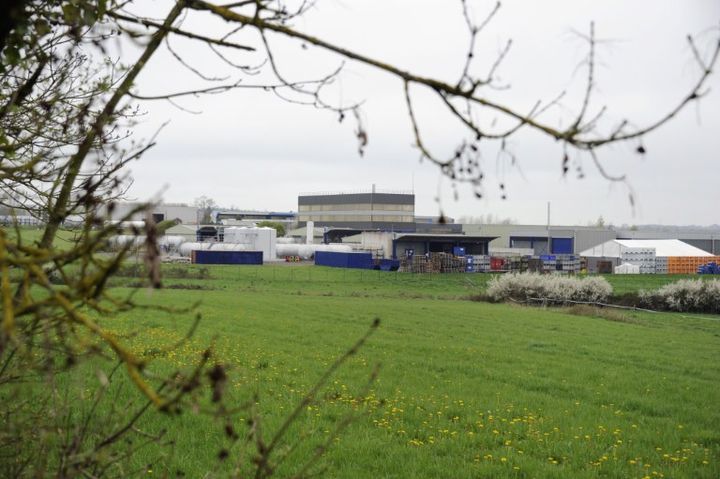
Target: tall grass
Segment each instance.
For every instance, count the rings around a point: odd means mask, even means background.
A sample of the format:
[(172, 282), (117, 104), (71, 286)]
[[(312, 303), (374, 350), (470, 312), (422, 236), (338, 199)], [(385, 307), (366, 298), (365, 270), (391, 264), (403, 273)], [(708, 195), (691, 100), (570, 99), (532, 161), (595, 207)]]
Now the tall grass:
[[(720, 476), (720, 389), (720, 322), (678, 317), (671, 314), (626, 313), (622, 319), (519, 307), (460, 300), (479, 287), (466, 282), (486, 275), (397, 276), (307, 267), (286, 266), (271, 268), (210, 267), (209, 279), (172, 279), (167, 282), (212, 285), (212, 289), (139, 292), (137, 300), (170, 306), (186, 306), (200, 300), (203, 319), (192, 340), (176, 353), (157, 356), (158, 346), (177, 340), (192, 323), (193, 317), (157, 315), (138, 310), (112, 320), (117, 334), (138, 329), (132, 345), (139, 353), (156, 355), (152, 366), (159, 374), (193, 362), (208, 343), (214, 342), (217, 353), (229, 367), (228, 395), (238, 405), (256, 396), (265, 431), (272, 432), (333, 360), (379, 316), (383, 324), (375, 337), (336, 375), (291, 430), (291, 437), (301, 442), (277, 473), (287, 473), (330, 435), (336, 422), (348, 413), (361, 414), (322, 457), (327, 477), (501, 477), (645, 477), (714, 478)], [(174, 454), (153, 469), (155, 475), (181, 470), (189, 477), (200, 477), (217, 464), (217, 453), (223, 442), (212, 419), (187, 411), (180, 422), (155, 416), (141, 426), (150, 430), (166, 429), (175, 443)], [(377, 363), (382, 364), (379, 379), (370, 391), (359, 393)], [(239, 450), (231, 450), (224, 469), (244, 459)], [(139, 466), (157, 455), (150, 449), (137, 459)], [(235, 430), (243, 432), (245, 415), (237, 416)]]

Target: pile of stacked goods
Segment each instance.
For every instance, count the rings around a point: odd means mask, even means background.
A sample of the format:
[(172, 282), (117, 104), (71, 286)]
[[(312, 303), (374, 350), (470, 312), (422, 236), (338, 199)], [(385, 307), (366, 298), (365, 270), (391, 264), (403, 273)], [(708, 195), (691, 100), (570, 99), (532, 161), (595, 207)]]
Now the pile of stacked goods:
[(646, 248), (634, 247), (632, 248), (627, 248), (621, 252), (621, 262), (636, 265), (640, 267), (640, 274), (656, 274), (656, 259), (655, 248)]
[(451, 254), (443, 253), (430, 253), (430, 261), (432, 266), (431, 268), (433, 272), (450, 273), (460, 273), (465, 272), (466, 261), (463, 257), (459, 257)]
[(430, 264), (428, 260), (429, 259), (422, 255), (415, 255), (402, 259), (400, 262), (400, 266), (399, 271), (403, 272), (418, 273), (426, 273), (430, 272)]
[(473, 273), (478, 272), (486, 272), (490, 271), (490, 256), (484, 255), (468, 255), (464, 257), (466, 262), (465, 272)]
[(717, 265), (719, 264), (715, 262), (711, 262), (704, 265), (701, 265), (698, 269), (698, 274), (720, 274), (720, 265)]

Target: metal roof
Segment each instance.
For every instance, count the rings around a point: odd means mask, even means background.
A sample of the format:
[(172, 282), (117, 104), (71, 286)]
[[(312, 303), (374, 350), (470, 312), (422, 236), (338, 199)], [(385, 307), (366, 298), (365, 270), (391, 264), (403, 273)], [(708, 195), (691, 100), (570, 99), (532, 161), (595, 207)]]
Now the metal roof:
[(656, 252), (656, 256), (712, 256), (711, 254), (689, 244), (677, 239), (670, 239), (658, 240), (650, 239), (648, 240), (615, 240), (621, 245), (628, 248), (655, 248)]
[(463, 240), (467, 242), (474, 241), (491, 241), (497, 238), (497, 236), (485, 236), (475, 235), (453, 234), (430, 233), (399, 233), (395, 235), (395, 240), (403, 239), (407, 238), (412, 239), (437, 240)]
[(683, 256), (698, 257), (712, 256), (712, 254), (677, 239), (669, 239), (657, 240), (653, 239), (645, 240), (622, 240), (614, 239), (578, 253), (582, 256), (602, 257), (621, 257), (623, 249), (628, 248), (646, 248), (655, 250), (655, 255), (659, 257), (679, 257)]

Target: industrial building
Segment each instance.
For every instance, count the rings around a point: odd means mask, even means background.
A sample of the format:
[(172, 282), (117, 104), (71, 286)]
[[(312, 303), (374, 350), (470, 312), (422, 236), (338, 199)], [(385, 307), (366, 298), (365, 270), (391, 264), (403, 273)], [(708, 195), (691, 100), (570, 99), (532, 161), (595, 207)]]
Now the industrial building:
[(302, 194), (298, 196), (298, 226), (305, 226), (308, 221), (312, 221), (317, 227), (326, 227), (345, 228), (358, 231), (370, 230), (401, 231), (411, 232), (415, 231), (415, 198), (414, 193), (381, 191), (374, 187), (370, 192), (347, 193), (324, 193)]
[(461, 227), (466, 234), (496, 237), (489, 245), (491, 255), (495, 251), (504, 252), (508, 249), (531, 250), (536, 255), (559, 254), (576, 254), (580, 251), (617, 237), (616, 231), (608, 228), (565, 226), (525, 225), (502, 224), (498, 225), (487, 225), (465, 224)]
[(344, 244), (353, 245), (355, 249), (372, 252), (377, 258), (392, 259), (398, 259), (410, 257), (417, 255), (423, 256), (432, 253), (443, 253), (452, 254), (458, 247), (463, 249), (467, 254), (476, 255), (488, 255), (489, 243), (494, 237), (457, 234), (408, 233), (368, 231), (342, 239)]
[(522, 250), (531, 250), (535, 255), (556, 254), (579, 254), (588, 249), (614, 239), (676, 239), (696, 247), (710, 254), (720, 255), (720, 233), (710, 233), (706, 231), (695, 231), (682, 228), (654, 228), (632, 229), (608, 227), (559, 226), (506, 224), (496, 225), (463, 224), (462, 231), (469, 235), (492, 236), (496, 238), (490, 244), (490, 252), (505, 252), (509, 249)]
[[(265, 260), (282, 259), (288, 256), (309, 259), (318, 251), (351, 252), (364, 251), (372, 254), (376, 260), (404, 260), (435, 255), (457, 256), (456, 252), (490, 263), (489, 270), (493, 270), (491, 258), (504, 259), (505, 270), (525, 267), (520, 258), (525, 258), (530, 271), (540, 267), (532, 262), (540, 261), (544, 269), (565, 271), (565, 263), (579, 268), (581, 256), (588, 258), (582, 264), (591, 272), (609, 272), (622, 264), (631, 264), (638, 267), (641, 273), (694, 272), (702, 261), (712, 261), (714, 255), (720, 254), (720, 231), (707, 228), (665, 227), (643, 227), (621, 228), (597, 226), (566, 226), (499, 224), (460, 224), (444, 216), (415, 216), (415, 195), (411, 192), (379, 190), (373, 185), (371, 190), (362, 192), (302, 194), (298, 196), (298, 213), (232, 209), (216, 209), (211, 213), (212, 225), (198, 225), (199, 209), (180, 204), (160, 204), (151, 211), (155, 220), (178, 219), (184, 224), (169, 229), (166, 233), (187, 242), (212, 243), (243, 244), (246, 250), (251, 242), (247, 239), (258, 221), (276, 221), (286, 224), (287, 237), (271, 240), (277, 249), (263, 248)], [(114, 215), (121, 218), (139, 204), (128, 203), (118, 205)], [(235, 231), (230, 228), (235, 225), (249, 227)], [(675, 240), (670, 243), (654, 240)], [(652, 245), (641, 241), (654, 241)], [(224, 234), (232, 230), (230, 237)]]
[(235, 224), (268, 221), (279, 222), (285, 224), (295, 224), (297, 216), (294, 212), (280, 212), (266, 211), (248, 210), (226, 209), (218, 209), (211, 212), (211, 217), (213, 222), (231, 225)]
[[(151, 216), (156, 223), (166, 220), (178, 220), (184, 224), (197, 224), (199, 220), (199, 208), (180, 203), (161, 203), (154, 205), (150, 211)], [(144, 221), (146, 218), (146, 212), (133, 213), (129, 218), (125, 218), (143, 204), (136, 202), (121, 202), (115, 204), (110, 216), (110, 220), (115, 221), (126, 219), (130, 221)]]
[(489, 242), (496, 238), (492, 237), (457, 234), (408, 233), (397, 233), (392, 240), (392, 258), (406, 257), (413, 256), (417, 254), (428, 255), (431, 253), (441, 253), (452, 254), (458, 248), (463, 248), (464, 254), (473, 255), (489, 255)]

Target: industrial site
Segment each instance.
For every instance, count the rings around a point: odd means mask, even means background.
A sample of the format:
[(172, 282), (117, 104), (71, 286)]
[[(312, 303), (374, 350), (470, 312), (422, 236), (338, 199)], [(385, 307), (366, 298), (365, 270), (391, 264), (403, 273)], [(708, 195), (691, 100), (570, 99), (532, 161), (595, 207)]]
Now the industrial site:
[[(408, 192), (381, 191), (374, 188), (366, 192), (302, 194), (297, 197), (298, 212), (281, 212), (214, 209), (208, 212), (209, 222), (202, 224), (199, 208), (174, 204), (159, 204), (151, 212), (156, 223), (174, 221), (160, 240), (165, 261), (205, 264), (254, 264), (309, 261), (326, 266), (420, 273), (464, 272), (468, 273), (509, 272), (632, 274), (717, 274), (720, 261), (720, 232), (664, 228), (623, 228), (592, 226), (492, 224), (461, 224), (450, 218), (415, 215), (415, 194)], [(120, 235), (112, 239), (113, 245), (122, 246), (130, 242), (143, 245), (144, 236)], [(128, 203), (119, 205), (114, 212), (115, 218), (120, 218), (135, 205)], [(143, 225), (145, 220), (138, 215), (125, 223)], [(285, 235), (278, 235), (277, 229), (263, 224), (282, 225)]]
[(720, 197), (717, 160), (720, 147), (720, 1), (451, 1), (193, 0), (6, 0), (0, 10), (0, 479), (719, 479), (720, 475)]

